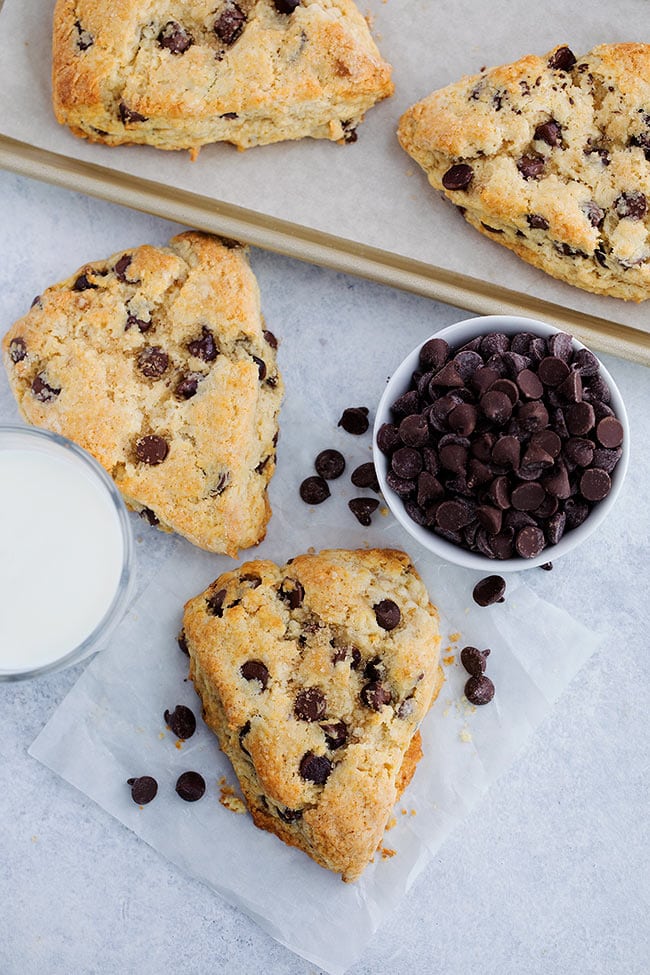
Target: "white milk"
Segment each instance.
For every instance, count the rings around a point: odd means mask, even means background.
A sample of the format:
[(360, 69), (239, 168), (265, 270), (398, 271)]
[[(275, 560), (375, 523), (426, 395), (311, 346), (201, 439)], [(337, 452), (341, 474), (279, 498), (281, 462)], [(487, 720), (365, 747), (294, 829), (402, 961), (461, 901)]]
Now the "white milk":
[(78, 646), (102, 620), (116, 595), (123, 565), (125, 547), (118, 512), (107, 489), (82, 459), (54, 443), (0, 446), (0, 673), (35, 669), (56, 661)]

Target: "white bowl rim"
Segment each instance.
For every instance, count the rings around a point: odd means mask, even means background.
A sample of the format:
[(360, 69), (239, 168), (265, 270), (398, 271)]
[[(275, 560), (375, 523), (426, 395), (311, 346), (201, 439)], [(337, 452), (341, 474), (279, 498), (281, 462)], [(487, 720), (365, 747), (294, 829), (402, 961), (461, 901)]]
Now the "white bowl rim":
[[(418, 366), (420, 348), (432, 338), (441, 338), (462, 346), (472, 338), (489, 332), (502, 331), (512, 335), (525, 330), (546, 337), (566, 331), (549, 323), (521, 316), (501, 315), (475, 316), (450, 324), (423, 339), (395, 368), (380, 398), (375, 417), (372, 446), (374, 463), (382, 493), (390, 510), (402, 527), (426, 549), (444, 560), (467, 568), (484, 571), (489, 570), (491, 574), (527, 570), (560, 558), (577, 547), (597, 529), (610, 512), (619, 495), (628, 469), (630, 453), (630, 431), (627, 413), (619, 388), (610, 373), (597, 355), (601, 375), (610, 390), (612, 407), (624, 430), (623, 453), (612, 474), (612, 487), (607, 497), (596, 505), (582, 524), (564, 535), (557, 544), (546, 547), (539, 556), (531, 559), (515, 558), (503, 560), (489, 558), (462, 548), (413, 521), (406, 513), (402, 500), (389, 488), (386, 481), (387, 459), (377, 446), (377, 434), (380, 427), (391, 419), (390, 408), (393, 402), (407, 390), (412, 375)], [(589, 349), (572, 335), (575, 349)]]

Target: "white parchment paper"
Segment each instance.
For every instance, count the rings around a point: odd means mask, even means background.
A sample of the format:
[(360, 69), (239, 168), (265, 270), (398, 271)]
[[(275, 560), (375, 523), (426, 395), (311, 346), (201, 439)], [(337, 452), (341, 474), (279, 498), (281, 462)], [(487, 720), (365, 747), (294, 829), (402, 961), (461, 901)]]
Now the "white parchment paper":
[[(251, 916), (277, 940), (333, 975), (340, 975), (360, 956), (366, 943), (454, 827), (521, 750), (576, 672), (598, 645), (599, 637), (536, 595), (512, 573), (504, 604), (479, 609), (470, 597), (479, 575), (438, 561), (412, 543), (390, 515), (375, 514), (371, 529), (359, 527), (347, 508), (347, 499), (362, 492), (350, 486), (347, 474), (368, 457), (370, 436), (353, 437), (317, 418), (318, 404), (290, 392), (283, 410), (277, 472), (270, 488), (274, 513), (267, 538), (251, 555), (282, 561), (309, 548), (379, 546), (407, 548), (441, 611), (446, 680), (439, 698), (422, 725), (424, 755), (413, 781), (395, 809), (395, 825), (386, 832), (384, 846), (395, 855), (377, 854), (359, 882), (349, 885), (274, 837), (255, 828), (249, 816), (232, 813), (219, 803), (219, 778), (236, 785), (234, 773), (200, 716), (200, 704), (187, 677), (187, 659), (176, 643), (184, 603), (235, 562), (204, 553), (181, 540), (115, 634), (110, 645), (91, 664), (30, 749), (30, 753), (90, 797), (173, 862)], [(332, 497), (318, 508), (307, 508), (296, 493), (301, 478), (311, 473), (314, 455), (327, 445), (340, 448), (348, 459), (348, 473), (331, 485)], [(466, 644), (492, 648), (488, 670), (498, 689), (491, 705), (472, 709), (461, 694), (467, 676), (458, 663), (460, 650)], [(197, 733), (179, 748), (162, 715), (182, 702), (192, 708), (198, 717)], [(173, 789), (180, 772), (198, 770), (208, 782), (205, 797), (192, 805), (182, 801)], [(143, 809), (133, 804), (126, 778), (152, 774), (160, 784), (157, 798)]]
[(243, 153), (223, 144), (204, 147), (193, 165), (186, 153), (160, 151), (144, 146), (114, 148), (83, 142), (55, 122), (51, 106), (51, 23), (54, 0), (6, 0), (0, 14), (0, 132), (40, 148), (241, 207), (462, 274), (650, 333), (647, 311), (641, 306), (587, 293), (551, 278), (469, 228), (453, 208), (433, 191), (419, 168), (399, 147), (395, 134), (400, 114), (431, 91), (487, 66), (507, 63), (531, 52), (542, 54), (559, 43), (567, 43), (579, 57), (601, 42), (650, 41), (650, 9), (646, 0), (617, 0), (616, 4), (586, 0), (547, 0), (541, 5), (525, 0), (466, 0), (445, 5), (429, 0), (359, 0), (359, 8), (369, 16), (382, 55), (394, 66), (395, 95), (369, 111), (359, 131), (358, 143), (343, 147), (321, 141), (306, 140), (256, 148)]

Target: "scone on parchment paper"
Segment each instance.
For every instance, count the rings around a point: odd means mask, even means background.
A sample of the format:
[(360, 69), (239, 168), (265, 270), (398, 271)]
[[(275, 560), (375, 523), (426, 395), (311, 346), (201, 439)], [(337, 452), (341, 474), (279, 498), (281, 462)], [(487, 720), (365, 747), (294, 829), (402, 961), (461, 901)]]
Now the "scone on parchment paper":
[(210, 142), (227, 141), (241, 148), (306, 137), (354, 142), (355, 130), (369, 108), (392, 93), (391, 70), (375, 46), (366, 21), (351, 0), (163, 0), (58, 0), (54, 15), (53, 52), (53, 106), (58, 122), (69, 126), (75, 135), (106, 144), (143, 143), (165, 149), (197, 149)]
[(209, 588), (186, 604), (183, 622), (185, 644), (191, 657), (190, 674), (203, 704), (205, 721), (217, 734), (223, 750), (232, 763), (255, 824), (301, 850), (348, 881), (357, 880), (379, 846), (394, 803), (411, 778), (422, 752), (418, 727), (444, 680), (439, 663), (438, 614), (407, 555), (393, 550), (329, 550), (313, 555), (302, 555), (280, 567), (269, 561), (253, 561), (220, 576)]
[(432, 185), (446, 194), (476, 229), (554, 277), (592, 292), (640, 302), (650, 296), (650, 44), (625, 43), (599, 46), (579, 59), (564, 45), (541, 57), (529, 55), (517, 62), (485, 71), (437, 91), (410, 108), (400, 119), (398, 135), (402, 147), (423, 167)]
[(64, 435), (88, 450), (109, 472), (129, 506), (163, 529), (178, 532), (202, 548), (231, 555), (262, 540), (270, 514), (266, 488), (274, 470), (277, 419), (283, 388), (276, 364), (276, 338), (264, 329), (257, 283), (242, 246), (192, 231), (173, 238), (168, 247), (141, 246), (87, 265), (66, 281), (47, 289), (33, 304), (28, 314), (13, 325), (1, 344), (10, 385), (26, 421)]

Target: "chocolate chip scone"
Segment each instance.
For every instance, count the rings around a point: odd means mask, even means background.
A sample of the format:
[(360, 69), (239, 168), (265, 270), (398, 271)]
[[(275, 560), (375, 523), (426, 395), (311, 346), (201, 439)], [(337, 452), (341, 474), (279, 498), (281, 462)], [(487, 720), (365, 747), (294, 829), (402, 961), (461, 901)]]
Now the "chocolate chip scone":
[(203, 704), (205, 717), (233, 765), (255, 824), (308, 853), (319, 864), (341, 874), (346, 882), (358, 878), (380, 844), (394, 802), (411, 777), (421, 753), (418, 726), (440, 689), (438, 614), (407, 555), (392, 550), (330, 551), (300, 556), (281, 567), (269, 561), (255, 561), (220, 576), (206, 591), (186, 603), (182, 639), (191, 656), (190, 673)]
[(53, 51), (53, 103), (57, 121), (69, 126), (75, 135), (106, 144), (144, 143), (164, 149), (197, 149), (205, 144), (225, 140), (241, 148), (306, 137), (354, 142), (356, 127), (370, 107), (393, 92), (390, 66), (382, 59), (372, 39), (366, 22), (351, 0), (195, 0), (191, 5), (177, 0), (158, 0), (146, 3), (130, 0), (58, 0), (54, 16)]
[(401, 145), (425, 170), (431, 184), (458, 205), (470, 225), (556, 278), (587, 290), (634, 301), (646, 300), (650, 295), (650, 44), (601, 45), (579, 59), (564, 45), (541, 57), (529, 55), (517, 62), (482, 72), (436, 92), (412, 107), (401, 117), (398, 134)]
[(262, 540), (270, 514), (266, 488), (274, 469), (278, 414), (283, 388), (276, 364), (276, 338), (263, 328), (258, 287), (244, 249), (235, 243), (190, 231), (172, 239), (168, 247), (141, 246), (85, 266), (69, 279), (46, 290), (3, 339), (3, 351), (10, 384), (25, 420), (68, 437), (89, 451), (109, 472), (130, 508), (141, 512), (151, 524), (180, 533), (202, 548), (231, 555)]

